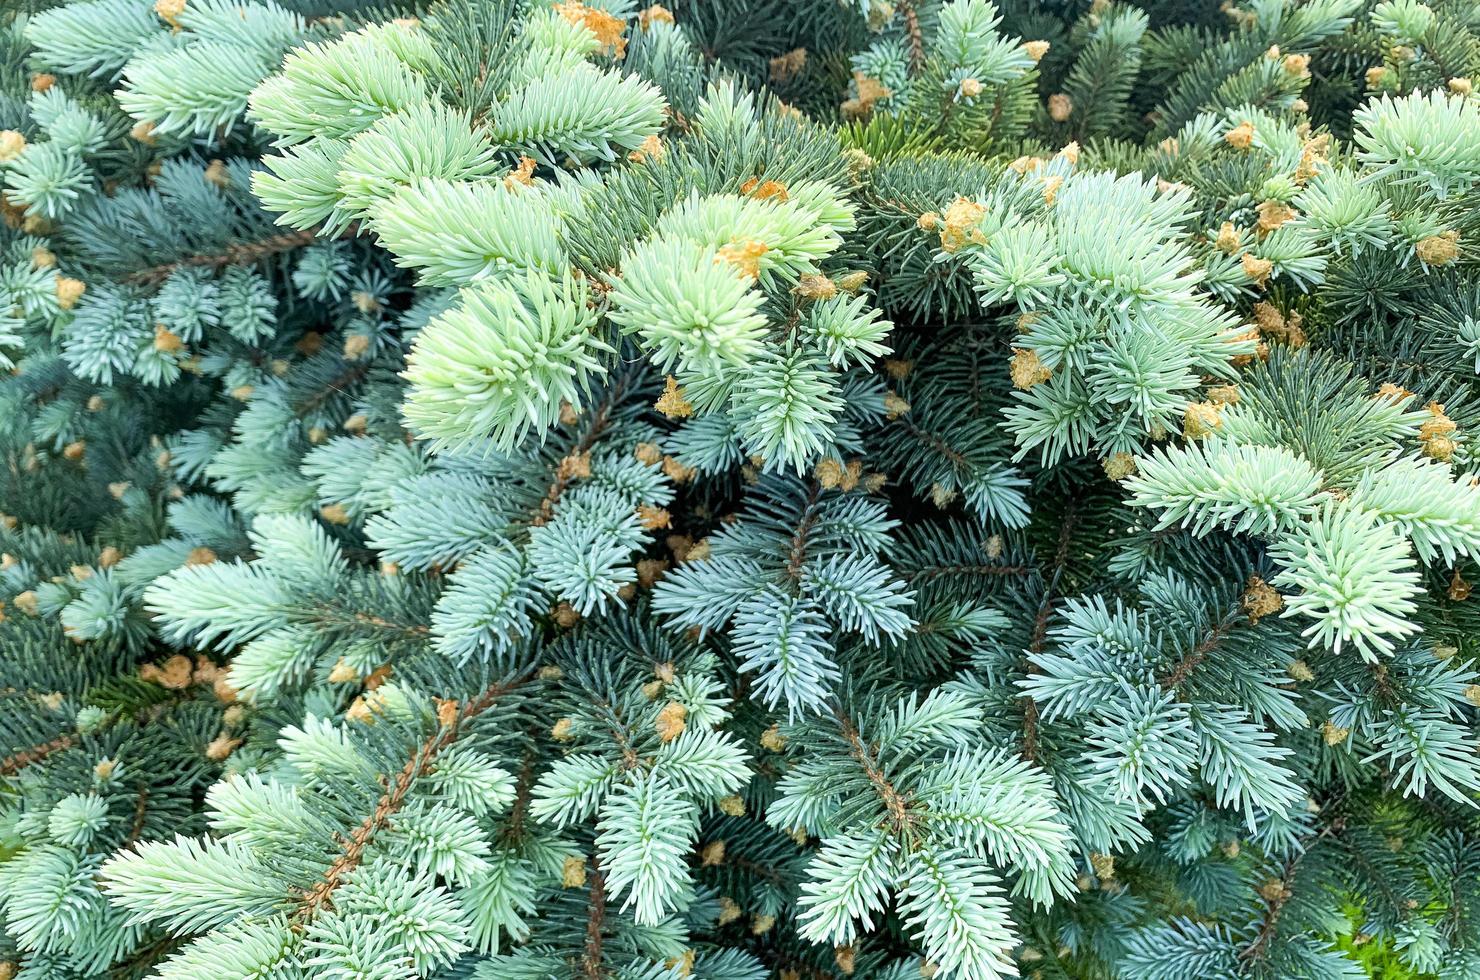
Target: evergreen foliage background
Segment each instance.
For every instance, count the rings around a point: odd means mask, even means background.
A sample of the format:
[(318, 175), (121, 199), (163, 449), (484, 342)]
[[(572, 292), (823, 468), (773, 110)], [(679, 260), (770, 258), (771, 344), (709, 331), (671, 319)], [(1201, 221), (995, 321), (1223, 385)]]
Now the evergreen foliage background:
[(0, 22), (0, 980), (565, 980), (1480, 977), (1480, 597), (1480, 480), (1472, 435), (1479, 425), (1480, 9), (1467, 0), (1255, 0), (1245, 3), (989, 0), (449, 0), (363, 4), (325, 0), (11, 0)]

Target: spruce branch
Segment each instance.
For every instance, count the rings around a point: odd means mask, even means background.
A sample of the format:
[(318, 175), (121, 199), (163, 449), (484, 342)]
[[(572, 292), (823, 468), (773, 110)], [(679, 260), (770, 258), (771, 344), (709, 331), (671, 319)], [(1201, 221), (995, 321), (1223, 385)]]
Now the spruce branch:
[(914, 69), (918, 70), (923, 66), (926, 54), (924, 33), (922, 29), (919, 16), (914, 0), (901, 0), (898, 9), (904, 20), (906, 33), (909, 42), (910, 62)]
[(417, 781), (431, 773), (438, 756), (455, 744), (461, 736), (466, 725), (491, 708), (504, 696), (530, 683), (534, 677), (533, 672), (525, 672), (507, 680), (492, 683), (480, 694), (464, 703), (449, 722), (439, 724), (438, 729), (423, 742), (393, 779), (371, 813), (351, 831), (341, 846), (341, 853), (311, 888), (300, 899), (294, 915), (295, 927), (302, 928), (324, 909), (332, 907), (334, 893), (360, 865), (370, 844), (391, 825), (393, 819), (406, 803), (408, 795)]
[(1218, 648), (1230, 630), (1236, 626), (1238, 618), (1236, 614), (1211, 628), (1203, 639), (1174, 665), (1173, 669), (1161, 677), (1157, 682), (1165, 689), (1174, 690), (1181, 686), (1206, 658)]
[(587, 873), (590, 880), (590, 893), (585, 931), (585, 944), (581, 963), (582, 975), (589, 980), (600, 980), (607, 975), (603, 963), (603, 951), (605, 920), (607, 911), (605, 878), (598, 860), (592, 856)]
[(786, 574), (794, 582), (800, 582), (807, 556), (807, 548), (808, 538), (818, 517), (816, 507), (821, 491), (820, 483), (812, 482), (802, 505), (802, 516), (792, 532), (790, 546), (787, 551)]
[(27, 767), (45, 760), (52, 755), (65, 750), (76, 744), (77, 736), (70, 734), (65, 734), (0, 759), (0, 776), (14, 776)]
[(218, 252), (194, 255), (137, 271), (123, 280), (131, 285), (158, 285), (180, 268), (202, 268), (216, 270), (229, 266), (255, 264), (273, 256), (309, 245), (318, 238), (315, 228), (279, 234), (255, 241), (235, 243)]
[(322, 1), (311, 19), (268, 0), (42, 0), (0, 42), (0, 588), (0, 838), (0, 976), (337, 977), (934, 977), (1348, 976), (1373, 957), (1418, 976), (1471, 976), (1480, 960), (1475, 562), (1480, 559), (1477, 254), (1479, 29), (1434, 0), (1231, 3), (1226, 21), (1100, 2), (1087, 11), (976, 0), (719, 0), (657, 4), (445, 0), (406, 18)]
[[(1032, 675), (1037, 669), (1031, 658), (1042, 651), (1047, 636), (1059, 585), (1067, 565), (1072, 536), (1078, 517), (1078, 503), (1072, 500), (1067, 505), (1061, 521), (1053, 560), (1049, 568), (1049, 575), (1037, 608), (1027, 651), (1027, 672)], [(1023, 709), (1022, 757), (1031, 762), (1037, 760), (1039, 752), (1039, 710), (1036, 700), (1029, 694), (1023, 694), (1020, 699)]]
[[(565, 458), (580, 458), (594, 447), (610, 426), (613, 413), (626, 394), (631, 381), (630, 375), (625, 372), (614, 377), (604, 390), (600, 399), (582, 415), (582, 434)], [(530, 526), (539, 527), (549, 522), (562, 495), (575, 477), (575, 469), (557, 465), (555, 476), (535, 509), (530, 521)]]
[(1324, 841), (1340, 837), (1346, 826), (1346, 817), (1341, 814), (1331, 814), (1332, 807), (1344, 801), (1343, 794), (1322, 807), (1322, 812), (1330, 816), (1329, 821), (1317, 832), (1305, 835), (1295, 854), (1284, 862), (1280, 875), (1266, 883), (1261, 890), (1267, 889), (1269, 894), (1261, 894), (1264, 907), (1254, 938), (1239, 952), (1239, 959), (1257, 961), (1265, 957), (1276, 933), (1285, 906), (1293, 896), (1297, 876), (1302, 863), (1316, 846)]
[(908, 795), (897, 788), (879, 765), (873, 748), (866, 744), (850, 717), (839, 707), (834, 709), (834, 717), (855, 761), (859, 764), (882, 803), (894, 831), (908, 837), (913, 836), (916, 817), (912, 810)]

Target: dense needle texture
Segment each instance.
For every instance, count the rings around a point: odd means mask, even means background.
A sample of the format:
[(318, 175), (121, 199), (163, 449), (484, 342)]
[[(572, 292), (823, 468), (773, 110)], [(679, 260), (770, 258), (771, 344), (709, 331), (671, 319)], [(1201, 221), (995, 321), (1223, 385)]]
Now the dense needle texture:
[(1480, 14), (1469, 0), (664, 0), (0, 0), (0, 980), (1307, 980), (1480, 977), (1480, 449)]

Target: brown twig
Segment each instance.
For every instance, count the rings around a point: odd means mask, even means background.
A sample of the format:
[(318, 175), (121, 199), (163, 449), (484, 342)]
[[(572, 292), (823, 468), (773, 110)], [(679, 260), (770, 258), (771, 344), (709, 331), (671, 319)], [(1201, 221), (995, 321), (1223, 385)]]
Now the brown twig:
[[(1077, 512), (1072, 502), (1066, 511), (1062, 521), (1053, 564), (1053, 574), (1045, 590), (1036, 616), (1028, 650), (1030, 656), (1041, 652), (1046, 636), (1059, 581), (1067, 562), (1072, 531), (1077, 521)], [(1032, 762), (1037, 760), (1039, 748), (1038, 732), (1039, 712), (1035, 700), (1026, 692), (1021, 698), (1024, 710), (1024, 724), (1022, 757), (1026, 760)], [(1037, 670), (1029, 659), (1027, 670), (1030, 674)]]
[(941, 437), (933, 433), (926, 431), (904, 416), (900, 416), (895, 422), (903, 427), (918, 440), (928, 445), (947, 459), (959, 470), (969, 468), (970, 462), (963, 453), (955, 449)]
[(596, 859), (592, 857), (588, 877), (590, 884), (590, 899), (586, 932), (585, 950), (582, 961), (582, 975), (590, 980), (600, 980), (603, 976), (602, 964), (603, 948), (603, 930), (606, 911), (606, 898), (604, 877)]
[[(1038, 732), (1039, 712), (1035, 699), (1025, 693), (1021, 698), (1024, 711), (1022, 757), (1029, 762), (1037, 760), (1039, 752)], [(1037, 614), (1029, 646), (1030, 654), (1040, 653), (1045, 639), (1052, 606), (1053, 592), (1051, 588), (1046, 592)], [(1029, 674), (1035, 671), (1030, 661), (1028, 668)]]
[(726, 853), (723, 862), (725, 866), (748, 873), (782, 887), (786, 887), (786, 878), (778, 869), (770, 865), (760, 863), (738, 855)]
[(109, 968), (106, 975), (110, 977), (123, 978), (130, 978), (142, 975), (152, 966), (181, 945), (182, 940), (175, 936), (166, 935), (157, 941)]
[(315, 230), (303, 230), (273, 236), (260, 240), (233, 244), (219, 252), (194, 255), (176, 261), (155, 266), (138, 271), (125, 278), (124, 282), (136, 285), (151, 285), (161, 282), (177, 269), (188, 267), (220, 269), (227, 266), (252, 264), (270, 256), (310, 244), (316, 237)]
[(852, 722), (840, 709), (835, 714), (844, 737), (849, 745), (854, 758), (860, 765), (882, 800), (894, 829), (898, 831), (906, 831), (914, 824), (914, 817), (910, 809), (908, 796), (896, 789), (875, 762), (871, 750), (863, 741), (857, 729)]
[[(610, 423), (613, 405), (625, 394), (626, 382), (618, 379), (611, 387), (593, 411), (590, 422), (581, 438), (568, 456), (578, 456), (589, 451)], [(562, 494), (574, 477), (561, 467), (537, 507), (531, 520), (532, 526), (540, 526), (548, 522)]]
[(76, 741), (75, 736), (67, 734), (6, 757), (0, 760), (0, 777), (12, 776), (28, 766), (44, 760), (51, 755), (71, 747)]
[(351, 365), (337, 377), (317, 390), (294, 409), (296, 415), (301, 418), (316, 410), (333, 396), (346, 390), (349, 386), (358, 382), (370, 371), (371, 361), (365, 360)]
[(1345, 816), (1338, 815), (1323, 827), (1319, 833), (1307, 839), (1306, 844), (1295, 856), (1286, 862), (1278, 880), (1280, 887), (1279, 893), (1264, 897), (1266, 908), (1259, 931), (1254, 940), (1239, 953), (1239, 958), (1251, 960), (1261, 958), (1273, 937), (1284, 907), (1292, 896), (1292, 886), (1301, 862), (1313, 845), (1326, 838), (1342, 832), (1345, 827)]
[(522, 839), (524, 832), (524, 825), (532, 799), (532, 792), (535, 781), (535, 772), (534, 768), (535, 756), (533, 749), (527, 749), (524, 755), (519, 774), (516, 780), (516, 791), (509, 818), (506, 822), (501, 836), (506, 842), (515, 843)]
[(399, 623), (371, 614), (357, 612), (352, 614), (351, 620), (357, 624), (369, 626), (379, 629), (413, 635), (425, 635), (429, 633), (429, 626), (422, 624), (409, 624)]
[(929, 580), (945, 576), (1014, 577), (1023, 577), (1029, 575), (1033, 570), (1032, 566), (1020, 565), (937, 565), (923, 566), (910, 570), (903, 570), (899, 573), (909, 581)]
[(1179, 687), (1188, 677), (1222, 641), (1234, 626), (1234, 622), (1228, 621), (1212, 628), (1207, 636), (1191, 651), (1178, 662), (1171, 672), (1160, 679), (1159, 683), (1163, 689), (1170, 690)]
[(129, 843), (139, 840), (143, 832), (145, 822), (147, 815), (150, 792), (148, 786), (140, 786), (135, 805), (133, 817), (127, 839)]
[(918, 70), (923, 64), (925, 59), (925, 47), (923, 30), (913, 0), (900, 0), (898, 7), (903, 17), (909, 42), (909, 52), (911, 68)]
[(450, 724), (440, 726), (418, 749), (396, 776), (371, 813), (350, 834), (344, 843), (340, 854), (325, 872), (322, 878), (303, 897), (297, 913), (298, 925), (307, 922), (323, 908), (332, 906), (332, 894), (363, 861), (366, 849), (379, 833), (388, 828), (394, 815), (404, 806), (407, 796), (416, 780), (430, 773), (437, 756), (456, 741), (467, 723), (493, 706), (502, 697), (527, 682), (530, 675), (526, 674), (511, 681), (491, 684), (481, 695), (465, 704)]
[(804, 516), (794, 532), (787, 565), (788, 576), (793, 580), (800, 580), (809, 536), (817, 518), (815, 506), (820, 495), (820, 485), (814, 482), (810, 490), (804, 509)]

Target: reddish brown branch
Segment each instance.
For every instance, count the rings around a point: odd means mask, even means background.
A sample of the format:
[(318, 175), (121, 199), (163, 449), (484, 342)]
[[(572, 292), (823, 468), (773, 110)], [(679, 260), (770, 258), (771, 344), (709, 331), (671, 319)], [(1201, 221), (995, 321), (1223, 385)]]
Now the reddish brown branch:
[(585, 950), (582, 961), (582, 975), (590, 980), (600, 980), (603, 976), (602, 964), (603, 950), (603, 931), (606, 912), (606, 898), (604, 878), (599, 864), (593, 857), (588, 877), (590, 884), (590, 899), (586, 932)]
[(922, 429), (907, 418), (902, 416), (894, 421), (903, 427), (918, 440), (929, 446), (948, 460), (958, 469), (964, 469), (970, 466), (970, 462), (963, 453), (955, 449), (940, 436)]
[(1266, 905), (1259, 931), (1253, 941), (1239, 953), (1239, 959), (1257, 960), (1263, 956), (1274, 936), (1284, 907), (1293, 895), (1293, 886), (1301, 863), (1312, 847), (1320, 841), (1341, 833), (1345, 828), (1346, 821), (1344, 816), (1338, 815), (1318, 833), (1307, 838), (1305, 844), (1293, 858), (1286, 862), (1279, 879), (1273, 880), (1265, 886), (1267, 893), (1260, 893)]
[(1180, 686), (1220, 643), (1233, 627), (1233, 623), (1225, 623), (1214, 627), (1202, 641), (1176, 664), (1172, 671), (1160, 679), (1160, 685), (1165, 689), (1170, 690)]
[(839, 710), (836, 714), (843, 735), (850, 747), (852, 756), (860, 765), (883, 802), (891, 823), (896, 830), (907, 830), (914, 822), (908, 796), (897, 789), (874, 761), (872, 753), (849, 718)]
[(148, 786), (141, 786), (138, 792), (128, 838), (129, 843), (139, 840), (143, 832), (144, 826), (148, 811), (148, 804), (150, 793)]
[(923, 65), (925, 58), (925, 47), (923, 30), (913, 0), (901, 0), (899, 8), (904, 20), (909, 43), (909, 53), (911, 67), (917, 70)]
[(152, 285), (162, 281), (177, 269), (189, 267), (219, 269), (227, 266), (251, 264), (274, 255), (310, 244), (317, 238), (314, 230), (303, 230), (273, 236), (260, 240), (234, 244), (219, 252), (188, 256), (175, 262), (162, 264), (141, 270), (125, 278), (125, 282), (137, 285)]
[(442, 725), (425, 741), (397, 774), (371, 813), (350, 834), (343, 845), (341, 853), (325, 872), (322, 879), (305, 894), (299, 906), (298, 917), (300, 923), (310, 920), (321, 909), (332, 904), (332, 894), (362, 862), (367, 848), (379, 833), (388, 828), (394, 815), (404, 806), (409, 793), (416, 780), (430, 773), (437, 756), (458, 739), (467, 723), (493, 706), (500, 698), (529, 681), (526, 675), (509, 682), (492, 684), (481, 695), (465, 704), (450, 724)]
[[(625, 383), (617, 381), (593, 412), (590, 423), (582, 437), (566, 458), (577, 458), (588, 452), (610, 423), (613, 405), (625, 391)], [(575, 477), (575, 473), (562, 465), (557, 469), (556, 476), (535, 511), (531, 522), (532, 526), (540, 526), (548, 522), (553, 515), (554, 507), (569, 484)]]
[(799, 580), (806, 555), (806, 549), (811, 530), (817, 519), (815, 506), (820, 494), (820, 484), (813, 483), (804, 510), (804, 515), (793, 536), (787, 567), (788, 576), (794, 580)]
[(349, 386), (357, 383), (369, 373), (371, 363), (368, 359), (352, 364), (336, 378), (316, 391), (295, 408), (296, 415), (301, 418), (318, 409), (334, 395), (344, 392)]
[(0, 777), (12, 776), (28, 766), (44, 760), (54, 753), (65, 750), (75, 744), (76, 738), (71, 734), (60, 736), (48, 742), (37, 745), (0, 760)]
[(535, 755), (532, 749), (525, 752), (516, 784), (516, 792), (509, 819), (505, 823), (502, 836), (505, 841), (512, 843), (518, 842), (524, 836), (525, 822), (532, 799), (532, 791), (535, 781), (535, 773), (534, 769)]
[[(1024, 707), (1023, 758), (1029, 761), (1036, 761), (1038, 754), (1038, 735), (1039, 713), (1035, 700), (1029, 695), (1024, 694), (1021, 699)], [(1035, 624), (1029, 647), (1031, 653), (1036, 654), (1040, 652), (1044, 643), (1051, 611), (1052, 595), (1051, 589), (1045, 596), (1035, 619)], [(1030, 661), (1028, 668), (1029, 673), (1034, 672), (1034, 668)]]
[(427, 635), (430, 631), (428, 626), (423, 624), (410, 624), (398, 623), (371, 614), (356, 612), (350, 618), (357, 624), (364, 625), (384, 630), (405, 633), (411, 635)]
[[(1071, 504), (1062, 521), (1054, 559), (1053, 576), (1047, 586), (1038, 611), (1029, 645), (1030, 656), (1041, 652), (1046, 636), (1059, 579), (1067, 563), (1072, 531), (1077, 519), (1076, 509)], [(1037, 760), (1039, 745), (1038, 735), (1039, 713), (1035, 700), (1025, 693), (1021, 698), (1024, 709), (1023, 758), (1031, 762)], [(1029, 674), (1037, 671), (1030, 659), (1026, 668)]]
[(901, 572), (904, 577), (912, 581), (921, 580), (929, 580), (945, 576), (1014, 577), (1023, 577), (1032, 573), (1032, 567), (1025, 565), (972, 565), (944, 566), (937, 565), (922, 567)]

